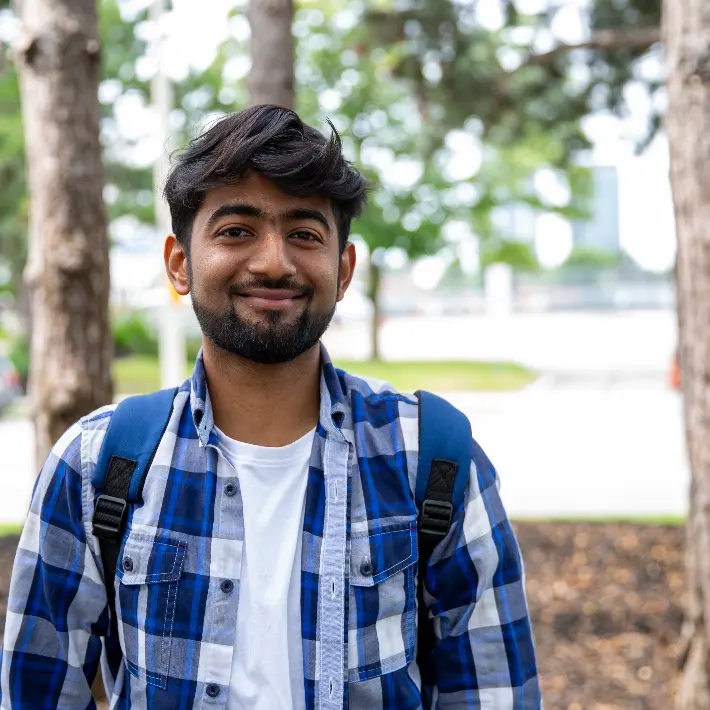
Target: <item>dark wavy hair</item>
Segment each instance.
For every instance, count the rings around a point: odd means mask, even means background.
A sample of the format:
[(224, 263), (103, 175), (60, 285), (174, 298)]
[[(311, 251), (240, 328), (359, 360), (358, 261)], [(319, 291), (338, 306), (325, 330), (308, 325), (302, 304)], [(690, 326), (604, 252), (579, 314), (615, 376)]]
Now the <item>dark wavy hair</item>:
[(275, 105), (259, 105), (225, 116), (189, 143), (187, 148), (176, 155), (165, 184), (164, 195), (170, 208), (173, 231), (180, 243), (188, 250), (194, 218), (208, 190), (236, 183), (252, 171), (260, 173), (286, 194), (294, 196), (320, 195), (330, 199), (337, 224), (341, 253), (348, 239), (352, 220), (359, 216), (367, 199), (368, 183), (364, 176), (345, 159), (339, 134), (329, 121), (332, 132), (329, 140), (315, 129), (303, 123), (295, 112)]

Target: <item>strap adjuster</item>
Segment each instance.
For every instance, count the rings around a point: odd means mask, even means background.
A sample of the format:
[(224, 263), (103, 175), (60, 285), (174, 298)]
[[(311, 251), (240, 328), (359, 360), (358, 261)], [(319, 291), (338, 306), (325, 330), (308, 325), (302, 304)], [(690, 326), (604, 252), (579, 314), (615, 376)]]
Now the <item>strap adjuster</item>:
[(450, 528), (453, 515), (453, 506), (450, 502), (428, 499), (422, 504), (420, 528), (421, 533), (427, 534), (443, 538), (448, 532)]
[(119, 542), (125, 521), (127, 508), (127, 504), (126, 500), (110, 496), (102, 493), (97, 500), (92, 520), (93, 530), (93, 534), (98, 538), (115, 542)]

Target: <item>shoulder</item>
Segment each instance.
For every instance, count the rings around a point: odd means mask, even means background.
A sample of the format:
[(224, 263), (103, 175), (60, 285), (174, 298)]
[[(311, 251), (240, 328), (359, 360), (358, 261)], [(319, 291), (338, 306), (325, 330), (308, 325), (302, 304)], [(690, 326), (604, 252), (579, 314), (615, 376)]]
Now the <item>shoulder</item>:
[(418, 400), (415, 394), (399, 391), (389, 382), (352, 373), (336, 368), (343, 390), (349, 400), (358, 399), (373, 404), (385, 402), (394, 402), (399, 404), (402, 411), (408, 413), (413, 413), (416, 417), (418, 410)]
[[(373, 447), (378, 441), (384, 451), (391, 451), (393, 436), (396, 443), (396, 449), (415, 456), (419, 446), (419, 401), (415, 394), (399, 391), (391, 383), (338, 370), (338, 374), (350, 411), (351, 420), (346, 420), (348, 426), (355, 428), (360, 424), (367, 423), (372, 430), (368, 440)], [(415, 460), (412, 459), (413, 470), (416, 470)]]
[(80, 422), (82, 433), (82, 462), (85, 475), (90, 478), (97, 461), (103, 440), (116, 407), (116, 404), (100, 408), (83, 418)]
[(100, 447), (100, 443), (106, 430), (115, 406), (112, 405), (98, 409), (76, 422), (67, 429), (54, 444), (42, 468), (56, 470), (63, 465), (67, 466), (78, 473), (82, 473), (85, 456), (91, 448), (92, 441)]

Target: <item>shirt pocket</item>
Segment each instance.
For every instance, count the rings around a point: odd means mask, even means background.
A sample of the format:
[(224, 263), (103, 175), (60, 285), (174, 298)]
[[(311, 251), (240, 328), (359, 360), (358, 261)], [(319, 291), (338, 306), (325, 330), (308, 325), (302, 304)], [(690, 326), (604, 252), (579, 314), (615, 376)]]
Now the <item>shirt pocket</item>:
[(414, 656), (416, 624), (416, 564), (418, 560), (416, 521), (383, 527), (379, 532), (368, 535), (351, 537), (348, 648), (348, 680), (352, 682), (365, 680), (395, 671), (409, 664)]
[(167, 684), (172, 638), (173, 623), (186, 549), (186, 542), (163, 536), (156, 537), (131, 533), (126, 539), (119, 557), (116, 583), (117, 599), (117, 613), (126, 667), (130, 673), (149, 684), (165, 689)]

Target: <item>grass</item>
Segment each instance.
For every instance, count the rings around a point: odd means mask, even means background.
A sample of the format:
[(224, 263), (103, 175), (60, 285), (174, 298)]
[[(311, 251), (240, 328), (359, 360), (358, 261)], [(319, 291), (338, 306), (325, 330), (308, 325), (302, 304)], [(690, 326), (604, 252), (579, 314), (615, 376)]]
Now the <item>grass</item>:
[[(537, 374), (520, 365), (508, 363), (420, 361), (406, 362), (372, 361), (339, 361), (335, 364), (351, 373), (387, 381), (402, 391), (411, 391), (423, 389), (441, 392), (452, 391), (516, 391), (535, 381)], [(114, 361), (113, 371), (117, 394), (144, 393), (160, 388), (158, 359), (150, 356), (131, 356)], [(186, 377), (191, 368), (186, 364)]]
[(388, 381), (400, 390), (410, 392), (420, 389), (442, 392), (449, 391), (517, 391), (530, 384), (537, 378), (537, 374), (519, 364), (463, 361), (417, 361), (393, 362), (381, 361), (337, 361), (336, 365), (353, 374)]
[(5, 537), (15, 535), (19, 535), (22, 530), (22, 524), (12, 523), (0, 523), (0, 537)]
[[(113, 364), (113, 372), (116, 394), (139, 394), (154, 391), (160, 388), (160, 374), (158, 358), (152, 356), (135, 355), (115, 360)], [(185, 377), (189, 375), (190, 368), (186, 362)]]

